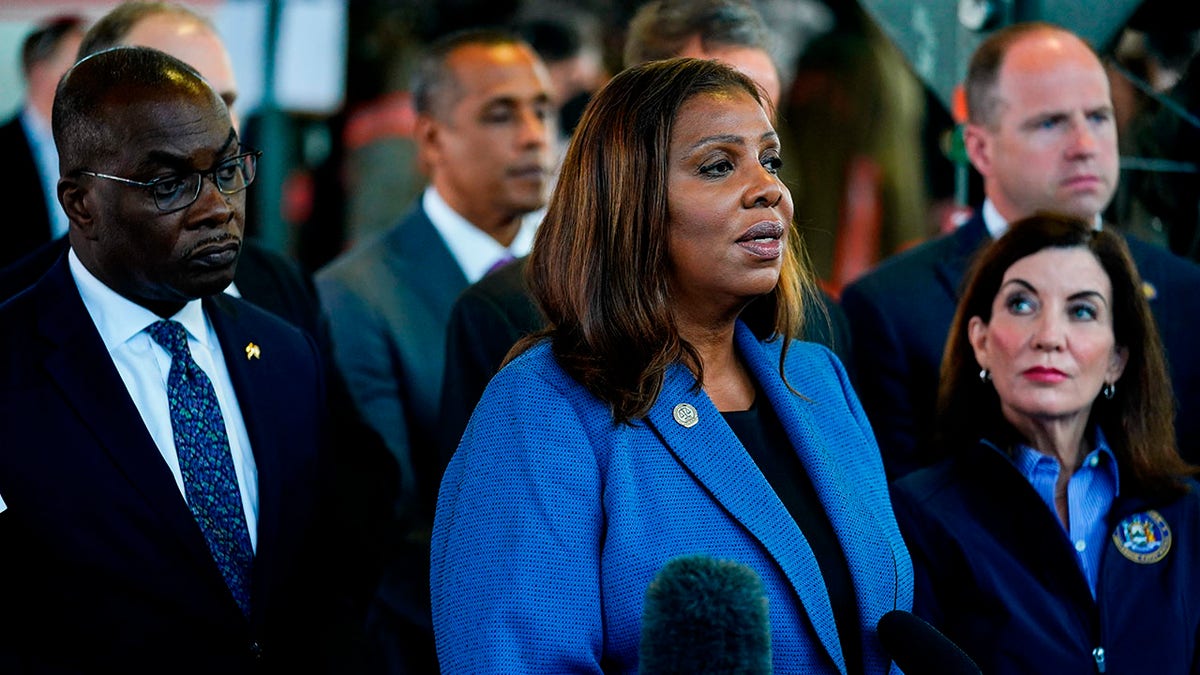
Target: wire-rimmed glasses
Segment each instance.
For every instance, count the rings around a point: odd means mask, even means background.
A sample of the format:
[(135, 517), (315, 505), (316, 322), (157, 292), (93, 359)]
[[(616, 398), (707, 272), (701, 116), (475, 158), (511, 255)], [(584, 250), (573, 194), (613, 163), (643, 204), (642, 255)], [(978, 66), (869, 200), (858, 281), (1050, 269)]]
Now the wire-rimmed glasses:
[(198, 199), (204, 176), (210, 176), (221, 194), (231, 195), (244, 190), (255, 178), (258, 159), (263, 152), (244, 148), (244, 152), (224, 160), (208, 170), (167, 176), (146, 182), (82, 169), (78, 173), (114, 181), (145, 189), (152, 194), (156, 207), (165, 214), (187, 208)]

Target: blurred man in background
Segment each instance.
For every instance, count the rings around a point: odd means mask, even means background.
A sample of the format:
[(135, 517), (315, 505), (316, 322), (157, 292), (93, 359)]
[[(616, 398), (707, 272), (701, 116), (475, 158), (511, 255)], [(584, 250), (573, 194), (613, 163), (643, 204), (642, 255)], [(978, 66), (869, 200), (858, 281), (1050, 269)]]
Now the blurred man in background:
[(444, 336), (451, 307), (459, 292), (493, 268), (529, 251), (536, 222), (525, 217), (543, 207), (553, 165), (551, 85), (546, 69), (531, 47), (513, 34), (481, 28), (449, 35), (431, 45), (419, 66), (413, 88), (417, 116), (415, 136), (422, 165), (428, 169), (429, 185), (416, 206), (391, 229), (363, 242), (317, 274), (318, 287), (331, 319), (336, 360), (365, 419), (384, 439), (401, 471), (394, 549), (368, 626), (386, 672), (431, 672), (435, 669), (428, 583), (429, 533), (438, 480), (436, 434), (445, 350)]
[(8, 208), (0, 239), (0, 267), (7, 265), (46, 243), (66, 234), (69, 222), (57, 199), (58, 157), (50, 127), (51, 110), (57, 85), (61, 77), (72, 64), (86, 28), (80, 19), (73, 17), (59, 17), (41, 25), (26, 37), (22, 50), (22, 70), (26, 85), (25, 101), (20, 111), (0, 127), (0, 155), (6, 158), (8, 178), (0, 182), (0, 199)]

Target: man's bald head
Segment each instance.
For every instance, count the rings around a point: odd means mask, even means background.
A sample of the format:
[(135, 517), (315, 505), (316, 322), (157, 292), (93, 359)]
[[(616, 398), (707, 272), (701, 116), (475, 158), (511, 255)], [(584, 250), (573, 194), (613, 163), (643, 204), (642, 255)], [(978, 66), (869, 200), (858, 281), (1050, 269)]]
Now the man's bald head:
[(111, 129), (105, 123), (105, 111), (115, 104), (126, 105), (133, 102), (169, 101), (180, 96), (191, 100), (216, 97), (214, 93), (198, 72), (185, 63), (165, 53), (153, 49), (137, 47), (120, 47), (97, 53), (79, 62), (65, 74), (56, 92), (52, 117), (52, 129), (60, 160), (60, 174), (66, 176), (86, 168), (96, 159), (114, 151)]
[(971, 61), (967, 83), (969, 121), (964, 130), (964, 144), (970, 161), (983, 177), (985, 194), (999, 213), (1008, 222), (1041, 212), (1061, 213), (1084, 219), (1094, 218), (1105, 209), (1115, 190), (1119, 175), (1117, 137), (1108, 77), (1097, 55), (1082, 39), (1063, 29), (1046, 23), (1027, 23), (1005, 28), (983, 42)]
[[(1079, 44), (1085, 49), (1094, 53), (1090, 46), (1072, 33), (1054, 24), (1033, 21), (1014, 24), (994, 32), (978, 46), (969, 63), (964, 85), (970, 122), (979, 125), (994, 125), (999, 108), (1003, 102), (998, 89), (999, 78), (1006, 58), (1016, 45), (1034, 37), (1050, 35)], [(1097, 55), (1096, 64), (1100, 63)]]

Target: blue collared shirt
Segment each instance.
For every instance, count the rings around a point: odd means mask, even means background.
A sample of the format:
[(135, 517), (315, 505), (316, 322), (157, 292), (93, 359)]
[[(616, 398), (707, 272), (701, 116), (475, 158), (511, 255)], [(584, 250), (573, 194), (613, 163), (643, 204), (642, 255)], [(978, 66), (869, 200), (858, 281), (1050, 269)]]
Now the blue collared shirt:
[[(1116, 460), (1099, 427), (1095, 431), (1095, 447), (1084, 459), (1080, 467), (1068, 480), (1067, 493), (1069, 526), (1065, 531), (1076, 552), (1077, 561), (1095, 598), (1101, 554), (1109, 534), (1106, 517), (1119, 493), (1119, 474)], [(1057, 458), (1042, 453), (1027, 445), (1019, 445), (1014, 458), (1014, 465), (1028, 481), (1058, 520), (1054, 499), (1055, 488), (1061, 467)]]

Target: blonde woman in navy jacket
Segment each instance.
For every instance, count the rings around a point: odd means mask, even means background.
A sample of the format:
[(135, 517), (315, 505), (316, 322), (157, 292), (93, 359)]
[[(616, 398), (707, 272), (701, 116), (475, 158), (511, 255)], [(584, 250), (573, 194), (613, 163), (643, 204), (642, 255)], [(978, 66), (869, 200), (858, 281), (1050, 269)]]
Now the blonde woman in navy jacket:
[(745, 76), (717, 62), (681, 59), (650, 63), (621, 73), (593, 100), (575, 136), (529, 263), (530, 285), (551, 327), (514, 348), (515, 357), (490, 384), (442, 481), (433, 536), (431, 577), (435, 631), (442, 672), (636, 672), (646, 587), (666, 561), (682, 555), (702, 554), (747, 565), (762, 578), (768, 599), (773, 666), (778, 673), (897, 673), (874, 632), (882, 613), (911, 606), (912, 569), (891, 511), (878, 447), (839, 361), (824, 347), (794, 340), (808, 282), (792, 221), (791, 196), (778, 177), (780, 148), (758, 89)]

